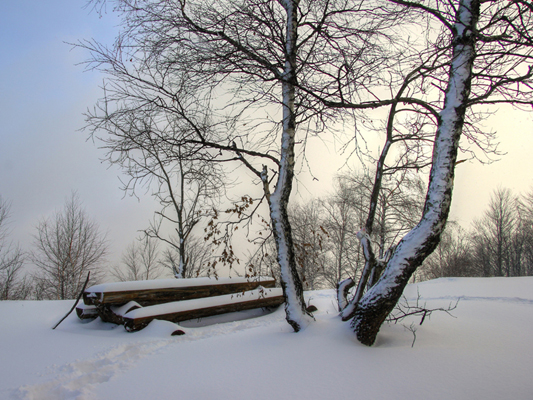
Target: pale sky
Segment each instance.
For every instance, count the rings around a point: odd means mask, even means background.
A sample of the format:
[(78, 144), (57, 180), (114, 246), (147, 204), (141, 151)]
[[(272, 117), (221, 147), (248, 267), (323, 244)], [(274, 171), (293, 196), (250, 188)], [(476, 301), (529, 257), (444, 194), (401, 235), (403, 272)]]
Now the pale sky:
[[(137, 231), (147, 227), (155, 207), (149, 196), (143, 196), (140, 200), (123, 196), (118, 178), (120, 171), (100, 163), (99, 158), (104, 154), (91, 142), (86, 142), (87, 134), (78, 131), (84, 125), (82, 113), (102, 94), (98, 87), (103, 78), (96, 73), (84, 72), (83, 66), (75, 65), (87, 58), (87, 54), (64, 43), (93, 38), (111, 44), (117, 32), (116, 21), (111, 13), (101, 17), (83, 8), (86, 0), (18, 0), (0, 2), (0, 193), (4, 199), (12, 203), (12, 238), (29, 251), (38, 220), (61, 208), (72, 190), (77, 190), (88, 212), (108, 234), (111, 244), (110, 262), (118, 261), (122, 250), (138, 235)], [(501, 140), (500, 150), (508, 153), (502, 160), (486, 167), (472, 161), (458, 165), (451, 217), (468, 229), (471, 219), (481, 216), (489, 199), (491, 191), (499, 185), (510, 188), (516, 193), (527, 191), (533, 184), (531, 150), (533, 146), (533, 114), (515, 113), (505, 110), (491, 121)], [(344, 163), (330, 149), (331, 159), (325, 157), (321, 147), (317, 154), (323, 164), (317, 162), (313, 170), (319, 182), (304, 177), (305, 188), (294, 198), (299, 201), (310, 193), (321, 195), (328, 189), (332, 175)]]
[(0, 2), (0, 193), (11, 204), (11, 217), (12, 238), (24, 248), (29, 249), (38, 219), (51, 215), (62, 206), (72, 190), (77, 190), (89, 215), (97, 220), (102, 230), (107, 232), (112, 245), (111, 251), (119, 256), (123, 248), (137, 236), (137, 230), (145, 228), (152, 214), (153, 205), (148, 197), (139, 202), (133, 198), (124, 198), (119, 188), (118, 169), (109, 169), (98, 160), (103, 155), (92, 142), (86, 142), (87, 134), (79, 131), (84, 125), (83, 112), (94, 104), (100, 93), (98, 86), (103, 80), (97, 73), (84, 72), (84, 67), (78, 64), (88, 56), (84, 52), (65, 43), (90, 38), (111, 42), (115, 36), (115, 22), (110, 14), (101, 18), (83, 8), (86, 0), (17, 0)]

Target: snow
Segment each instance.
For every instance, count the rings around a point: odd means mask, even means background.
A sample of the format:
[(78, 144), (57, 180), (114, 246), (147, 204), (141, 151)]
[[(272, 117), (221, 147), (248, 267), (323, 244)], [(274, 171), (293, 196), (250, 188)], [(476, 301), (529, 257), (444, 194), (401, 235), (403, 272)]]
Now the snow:
[(97, 297), (96, 293), (107, 292), (116, 292), (134, 290), (145, 290), (154, 289), (175, 288), (195, 286), (205, 286), (210, 285), (240, 283), (250, 282), (271, 281), (274, 279), (270, 277), (263, 277), (243, 278), (239, 277), (231, 278), (216, 278), (201, 277), (203, 278), (181, 279), (164, 279), (122, 282), (114, 282), (95, 285), (87, 289), (86, 292), (90, 292), (86, 297)]
[(248, 301), (284, 295), (281, 288), (262, 288), (260, 289), (243, 292), (236, 294), (232, 294), (181, 301), (172, 302), (145, 307), (139, 308), (120, 315), (123, 315), (131, 319), (148, 317), (155, 315), (161, 315), (218, 306), (216, 305), (228, 305)]
[[(318, 307), (314, 322), (305, 330), (295, 334), (285, 320), (283, 306), (273, 313), (254, 318), (221, 323), (221, 317), (205, 318), (201, 324), (181, 324), (179, 328), (187, 333), (182, 336), (169, 336), (178, 326), (166, 321), (154, 321), (141, 332), (129, 333), (121, 327), (99, 321), (81, 322), (73, 313), (54, 331), (50, 328), (72, 307), (73, 301), (0, 301), (0, 348), (3, 361), (0, 365), (0, 399), (166, 399), (173, 398), (196, 399), (320, 399), (333, 398), (388, 399), (521, 400), (532, 399), (533, 381), (530, 376), (533, 363), (533, 342), (530, 337), (533, 329), (533, 277), (521, 278), (464, 278), (442, 279), (409, 285), (405, 294), (410, 300), (419, 297), (431, 308), (445, 307), (459, 299), (453, 318), (443, 313), (435, 313), (421, 326), (416, 325), (416, 340), (412, 348), (413, 335), (401, 325), (385, 325), (381, 330), (375, 345), (369, 348), (358, 343), (348, 323), (340, 322), (333, 290), (306, 292), (306, 300)], [(257, 313), (235, 313), (232, 318), (257, 315)], [(418, 325), (419, 317), (412, 320)]]
[[(116, 315), (123, 316), (127, 313), (134, 309), (141, 308), (141, 305), (134, 301), (131, 301), (121, 306), (112, 306), (111, 309)], [(77, 308), (84, 307), (92, 307), (90, 306), (85, 306), (83, 302), (83, 300), (81, 300), (77, 306)]]

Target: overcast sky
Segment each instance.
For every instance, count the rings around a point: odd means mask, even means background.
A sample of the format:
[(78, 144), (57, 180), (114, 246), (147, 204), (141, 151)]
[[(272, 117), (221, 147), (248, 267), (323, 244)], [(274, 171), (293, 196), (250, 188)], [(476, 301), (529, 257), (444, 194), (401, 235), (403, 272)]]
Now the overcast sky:
[[(123, 198), (118, 177), (120, 172), (100, 163), (101, 151), (92, 143), (86, 141), (87, 135), (79, 130), (84, 125), (82, 112), (95, 103), (101, 93), (98, 87), (103, 78), (95, 73), (83, 72), (84, 67), (76, 64), (88, 57), (86, 53), (65, 43), (92, 38), (111, 44), (115, 36), (117, 20), (110, 14), (100, 17), (83, 8), (86, 0), (5, 0), (0, 2), (0, 196), (12, 203), (11, 236), (26, 249), (30, 248), (35, 226), (39, 219), (50, 215), (62, 206), (72, 190), (77, 190), (89, 214), (96, 219), (111, 241), (112, 261), (118, 260), (121, 250), (137, 236), (137, 231), (146, 227), (154, 209), (154, 205), (147, 196), (141, 199)], [(533, 150), (533, 119), (531, 114), (525, 115), (505, 110), (491, 121), (501, 140), (500, 150), (508, 153), (502, 160), (489, 166), (471, 162), (458, 165), (452, 212), (452, 217), (468, 228), (471, 221), (481, 215), (489, 199), (491, 191), (499, 185), (513, 189), (517, 193), (527, 191), (533, 184), (531, 148)], [(307, 188), (294, 198), (305, 198), (310, 193), (322, 194), (331, 181), (331, 172), (342, 163), (331, 154), (332, 160), (314, 170), (319, 182), (304, 178)]]

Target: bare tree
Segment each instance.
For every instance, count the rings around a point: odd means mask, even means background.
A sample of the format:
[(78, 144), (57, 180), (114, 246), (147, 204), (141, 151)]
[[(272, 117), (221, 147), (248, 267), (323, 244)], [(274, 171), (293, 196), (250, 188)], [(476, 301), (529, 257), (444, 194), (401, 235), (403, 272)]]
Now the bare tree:
[[(224, 172), (217, 164), (208, 162), (189, 153), (181, 146), (173, 146), (160, 139), (163, 133), (159, 131), (161, 124), (163, 131), (174, 129), (184, 129), (179, 127), (172, 128), (172, 124), (155, 121), (149, 116), (136, 111), (127, 112), (122, 110), (113, 122), (114, 135), (102, 139), (103, 146), (107, 151), (106, 159), (109, 163), (120, 165), (128, 178), (125, 182), (122, 189), (133, 196), (139, 185), (152, 189), (152, 194), (160, 203), (161, 209), (157, 211), (148, 229), (143, 231), (148, 238), (154, 238), (175, 249), (180, 259), (173, 272), (176, 279), (188, 275), (187, 270), (186, 254), (189, 246), (188, 239), (192, 231), (205, 215), (205, 209), (215, 207), (223, 191), (224, 181)], [(179, 136), (179, 133), (169, 131), (169, 137)], [(88, 116), (89, 120), (98, 123), (93, 116)], [(112, 120), (111, 114), (104, 117)]]
[(462, 277), (477, 276), (474, 268), (472, 247), (467, 233), (456, 223), (448, 222), (446, 228), (441, 237), (439, 244), (433, 253), (425, 259), (417, 278), (421, 280), (434, 279), (441, 277)]
[(327, 263), (327, 255), (328, 233), (322, 225), (322, 208), (318, 200), (312, 200), (303, 204), (296, 204), (289, 208), (289, 217), (291, 224), (299, 275), (306, 290), (314, 290), (320, 288), (322, 285), (324, 270)]
[[(186, 270), (184, 272), (183, 278), (194, 278), (203, 276), (207, 276), (210, 271), (209, 261), (213, 258), (213, 254), (210, 243), (196, 236), (192, 236), (188, 238), (188, 245), (186, 248), (184, 253), (181, 253), (178, 245), (166, 248), (162, 253), (160, 261), (161, 265), (174, 273), (179, 269), (179, 265), (184, 262), (187, 266)], [(183, 261), (181, 255), (183, 254)]]
[(521, 266), (519, 275), (533, 276), (533, 190), (531, 190), (522, 196), (519, 201), (520, 230), (519, 235), (519, 241), (523, 247), (523, 251), (521, 252), (522, 258)]
[(91, 271), (91, 284), (98, 282), (103, 275), (102, 263), (107, 252), (107, 242), (105, 234), (101, 233), (96, 222), (92, 221), (83, 208), (78, 194), (74, 192), (67, 200), (62, 210), (57, 212), (51, 217), (41, 220), (37, 226), (37, 233), (35, 237), (35, 248), (31, 257), (38, 270), (35, 276), (38, 294), (38, 298), (53, 299), (74, 299), (80, 291), (85, 281), (87, 273)]
[(509, 189), (498, 188), (491, 197), (488, 209), (481, 219), (474, 221), (473, 226), (473, 242), (476, 249), (475, 265), (478, 270), (483, 271), (483, 276), (511, 276), (511, 264), (514, 240), (519, 227), (518, 208), (518, 199), (513, 195)]
[[(398, 22), (397, 16), (382, 12), (378, 5), (365, 6), (365, 1), (251, 1), (235, 0), (220, 1), (150, 0), (132, 2), (120, 0), (114, 2), (123, 19), (123, 30), (112, 49), (94, 42), (80, 43), (94, 56), (88, 66), (104, 71), (110, 77), (105, 88), (105, 96), (87, 120), (94, 133), (103, 131), (112, 136), (120, 135), (139, 120), (148, 121), (149, 129), (133, 129), (145, 138), (181, 150), (179, 157), (212, 162), (240, 162), (263, 191), (263, 199), (268, 204), (271, 226), (276, 243), (288, 323), (297, 331), (310, 322), (303, 298), (303, 287), (299, 276), (287, 208), (295, 175), (295, 159), (300, 142), (304, 151), (307, 136), (322, 132), (329, 122), (352, 114), (331, 106), (333, 99), (348, 97), (353, 102), (365, 103), (361, 108), (374, 108), (387, 103), (364, 100), (375, 99), (367, 88), (380, 84), (376, 77), (386, 77), (385, 66), (397, 63), (398, 58), (381, 52), (382, 43), (390, 42), (388, 35), (376, 33), (378, 29), (394, 28)], [(225, 98), (216, 101), (221, 90)]]
[(364, 205), (366, 205), (366, 193), (359, 191), (360, 187), (354, 187), (346, 176), (339, 176), (336, 180), (336, 185), (333, 194), (325, 199), (322, 204), (323, 214), (323, 225), (328, 235), (328, 242), (327, 249), (330, 255), (327, 263), (324, 267), (323, 275), (328, 287), (335, 288), (339, 282), (349, 277), (356, 277), (362, 257), (359, 245), (355, 235), (363, 223)]
[[(196, 244), (189, 240), (193, 230), (205, 215), (205, 209), (216, 205), (224, 186), (223, 171), (216, 164), (195, 160), (186, 160), (177, 148), (177, 154), (166, 157), (170, 166), (174, 163), (172, 168), (166, 166), (157, 154), (159, 166), (161, 173), (156, 175), (152, 170), (151, 174), (157, 176), (160, 189), (154, 195), (159, 199), (163, 209), (156, 213), (156, 219), (144, 233), (151, 238), (157, 238), (176, 250), (179, 257), (179, 263), (174, 265), (173, 274), (177, 279), (192, 275), (188, 272), (190, 256), (195, 250), (190, 248)], [(174, 227), (175, 235), (165, 237), (162, 233), (162, 227), (165, 222)], [(176, 179), (171, 179), (174, 174)], [(160, 187), (164, 184), (164, 190)], [(193, 264), (192, 269), (196, 269)]]
[[(351, 319), (358, 338), (363, 344), (372, 345), (381, 325), (399, 299), (404, 288), (411, 276), (437, 245), (446, 223), (450, 208), (454, 172), (461, 135), (468, 122), (466, 118), (468, 108), (480, 104), (495, 104), (507, 102), (517, 105), (530, 103), (532, 95), (531, 86), (532, 69), (526, 66), (531, 59), (531, 47), (533, 43), (530, 35), (532, 22), (529, 3), (520, 1), (512, 2), (497, 1), (482, 3), (477, 0), (461, 0), (456, 8), (452, 3), (436, 2), (430, 4), (398, 0), (390, 0), (423, 15), (427, 15), (444, 25), (444, 30), (437, 42), (437, 46), (445, 45), (443, 56), (449, 57), (447, 79), (435, 81), (435, 85), (439, 86), (446, 82), (442, 110), (435, 114), (438, 128), (435, 136), (429, 185), (423, 215), (418, 225), (403, 237), (387, 262), (385, 270), (376, 284), (370, 288), (361, 300), (351, 302), (343, 311), (343, 318)], [(368, 259), (372, 258), (368, 240), (363, 242)]]
[(148, 280), (155, 279), (161, 276), (162, 272), (160, 267), (159, 257), (158, 242), (154, 239), (148, 237), (144, 237), (128, 246), (122, 256), (122, 265), (114, 267), (111, 271), (111, 275), (119, 281), (127, 281)]
[(10, 204), (0, 196), (0, 300), (24, 299), (29, 296), (31, 289), (31, 285), (27, 278), (20, 277), (25, 260), (25, 255), (19, 247), (15, 246), (8, 240), (9, 232), (7, 225), (9, 217)]

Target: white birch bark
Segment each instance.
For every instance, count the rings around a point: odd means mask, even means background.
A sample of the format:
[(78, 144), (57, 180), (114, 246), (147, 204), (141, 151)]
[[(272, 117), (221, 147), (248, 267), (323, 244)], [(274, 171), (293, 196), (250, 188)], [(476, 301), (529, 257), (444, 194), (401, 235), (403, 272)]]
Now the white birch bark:
[(355, 307), (352, 324), (359, 340), (365, 345), (372, 345), (382, 324), (399, 299), (409, 279), (416, 269), (437, 245), (447, 220), (451, 203), (455, 164), (459, 142), (463, 127), (467, 101), (469, 96), (475, 50), (475, 40), (473, 35), (479, 15), (479, 0), (461, 0), (457, 11), (452, 43), (453, 52), (444, 106), (440, 116), (434, 147), (430, 181), (423, 216), (420, 222), (401, 240), (377, 284), (370, 289)]
[[(278, 261), (281, 271), (280, 278), (285, 298), (285, 308), (287, 321), (296, 332), (307, 326), (311, 319), (305, 309), (305, 304), (303, 296), (303, 287), (297, 272), (292, 235), (288, 218), (287, 207), (292, 188), (294, 173), (295, 157), (294, 153), (296, 120), (295, 111), (295, 84), (297, 25), (297, 13), (298, 1), (286, 0), (281, 2), (287, 13), (286, 48), (286, 57), (282, 83), (282, 95), (283, 117), (279, 174), (274, 192), (268, 196), (272, 226), (278, 252)], [(265, 170), (262, 177), (264, 185), (268, 191), (268, 183)]]

